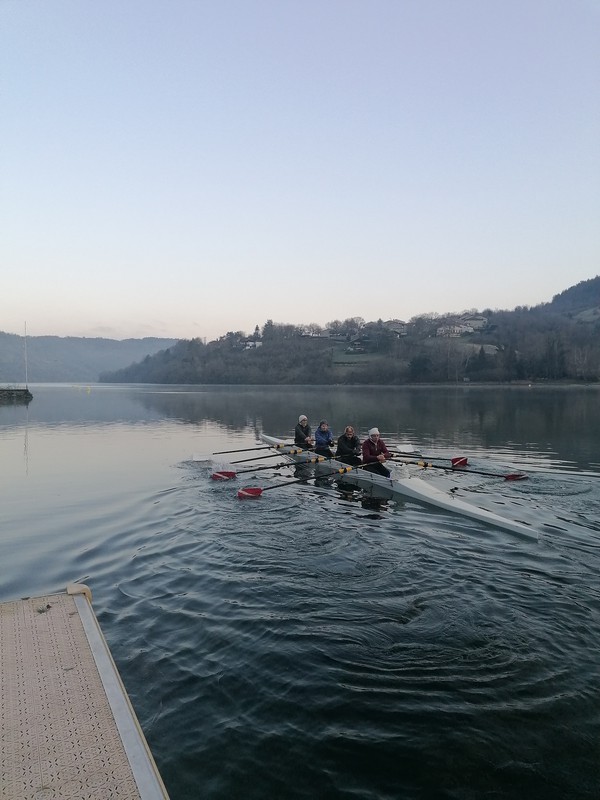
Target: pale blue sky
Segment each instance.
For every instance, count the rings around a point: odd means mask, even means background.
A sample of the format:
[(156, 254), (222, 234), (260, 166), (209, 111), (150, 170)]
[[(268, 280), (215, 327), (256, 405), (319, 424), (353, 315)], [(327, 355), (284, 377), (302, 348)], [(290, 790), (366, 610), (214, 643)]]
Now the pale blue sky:
[(600, 0), (210, 0), (0, 0), (0, 199), (2, 279), (0, 294), (0, 330), (38, 335), (215, 337), (230, 330), (250, 331), (266, 322), (323, 323), (352, 316), (408, 319), (420, 313), (535, 305), (572, 285), (600, 273)]

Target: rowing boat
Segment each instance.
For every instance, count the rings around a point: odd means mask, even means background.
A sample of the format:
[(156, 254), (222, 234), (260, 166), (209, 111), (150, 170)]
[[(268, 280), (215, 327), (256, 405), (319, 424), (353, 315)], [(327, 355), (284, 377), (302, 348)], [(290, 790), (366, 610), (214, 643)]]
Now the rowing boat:
[[(425, 505), (448, 511), (516, 533), (531, 535), (537, 535), (537, 531), (528, 523), (507, 518), (472, 503), (461, 500), (448, 491), (444, 491), (413, 475), (387, 478), (359, 467), (352, 468), (334, 458), (317, 463), (314, 474), (318, 477), (333, 476), (341, 485), (360, 489), (369, 498), (385, 500), (402, 500), (409, 499)], [(294, 444), (287, 445), (284, 439), (261, 434), (260, 439), (292, 462), (298, 464), (314, 463), (315, 454), (309, 451), (297, 453)]]

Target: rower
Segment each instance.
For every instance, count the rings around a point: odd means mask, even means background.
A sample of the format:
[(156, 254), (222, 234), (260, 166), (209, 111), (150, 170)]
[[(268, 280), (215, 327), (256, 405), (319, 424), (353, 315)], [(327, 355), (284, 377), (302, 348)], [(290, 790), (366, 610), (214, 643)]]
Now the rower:
[(362, 444), (362, 457), (365, 470), (390, 478), (391, 473), (384, 465), (385, 460), (392, 458), (392, 454), (388, 450), (383, 440), (381, 439), (379, 430), (376, 426), (369, 430), (369, 436)]
[(295, 445), (303, 449), (310, 449), (313, 447), (314, 441), (312, 437), (312, 431), (305, 414), (301, 414), (298, 419), (298, 423), (295, 428), (295, 435), (294, 437)]
[(360, 440), (356, 435), (353, 426), (349, 425), (344, 429), (344, 433), (339, 437), (337, 441), (336, 458), (343, 463), (353, 466), (361, 464), (360, 454), (361, 450)]
[(332, 432), (329, 430), (329, 426), (327, 420), (322, 420), (320, 423), (318, 428), (315, 433), (315, 453), (326, 458), (333, 458), (333, 453), (331, 447), (334, 441)]

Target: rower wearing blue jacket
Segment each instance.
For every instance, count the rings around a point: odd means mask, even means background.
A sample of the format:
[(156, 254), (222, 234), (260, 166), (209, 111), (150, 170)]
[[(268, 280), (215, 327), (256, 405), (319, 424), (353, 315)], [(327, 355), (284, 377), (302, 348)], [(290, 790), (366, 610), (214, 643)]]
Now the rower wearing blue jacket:
[(328, 422), (322, 419), (315, 433), (315, 454), (329, 458), (333, 458), (333, 452), (331, 448), (334, 442), (334, 438), (332, 433), (329, 429)]

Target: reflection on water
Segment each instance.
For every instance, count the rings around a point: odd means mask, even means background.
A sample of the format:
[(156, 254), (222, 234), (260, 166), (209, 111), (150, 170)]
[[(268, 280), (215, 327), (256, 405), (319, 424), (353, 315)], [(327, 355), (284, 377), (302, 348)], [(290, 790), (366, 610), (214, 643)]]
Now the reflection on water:
[[(70, 580), (86, 580), (92, 587), (96, 611), (173, 800), (252, 798), (413, 798), (596, 799), (600, 776), (597, 742), (600, 736), (600, 479), (551, 472), (558, 465), (593, 469), (599, 439), (595, 390), (554, 390), (285, 388), (97, 387), (37, 387), (30, 409), (0, 409), (0, 595), (4, 599), (62, 589)], [(371, 507), (360, 502), (360, 494), (306, 480), (242, 502), (236, 490), (247, 482), (267, 486), (298, 479), (292, 466), (222, 482), (209, 479), (217, 461), (192, 462), (190, 454), (252, 446), (257, 430), (289, 435), (300, 412), (329, 419), (336, 433), (350, 420), (362, 433), (375, 422), (390, 440), (409, 441), (425, 452), (466, 452), (476, 465), (489, 468), (489, 455), (544, 464), (550, 471), (513, 484), (478, 479), (459, 491), (493, 504), (515, 504), (539, 519), (551, 516), (557, 524), (528, 539), (406, 501)]]
[[(364, 433), (375, 424), (389, 437), (408, 442), (418, 442), (425, 448), (456, 445), (479, 448), (505, 447), (510, 442), (544, 454), (552, 443), (551, 454), (566, 462), (598, 463), (596, 442), (600, 441), (600, 416), (597, 412), (599, 398), (597, 389), (557, 389), (445, 387), (428, 388), (380, 387), (375, 390), (363, 387), (324, 388), (282, 387), (254, 388), (226, 387), (213, 392), (143, 393), (138, 398), (143, 407), (191, 423), (200, 423), (208, 418), (235, 431), (242, 425), (254, 431), (264, 430), (283, 435), (291, 436), (298, 413), (307, 413), (315, 426), (322, 417), (330, 420), (337, 436), (348, 423)], [(577, 441), (573, 441), (573, 430), (581, 431)]]
[(491, 449), (500, 452), (516, 449), (578, 466), (599, 466), (597, 443), (600, 439), (599, 390), (594, 387), (535, 388), (519, 387), (314, 387), (192, 387), (112, 386), (100, 385), (91, 387), (36, 387), (36, 396), (41, 401), (31, 408), (32, 419), (47, 424), (105, 422), (151, 422), (166, 418), (199, 427), (213, 422), (233, 433), (247, 431), (255, 434), (262, 430), (284, 436), (291, 435), (299, 413), (307, 413), (314, 427), (322, 417), (330, 420), (335, 434), (341, 433), (346, 424), (351, 423), (363, 434), (376, 423), (388, 439), (419, 444), (426, 454), (430, 449), (458, 446), (465, 450)]

